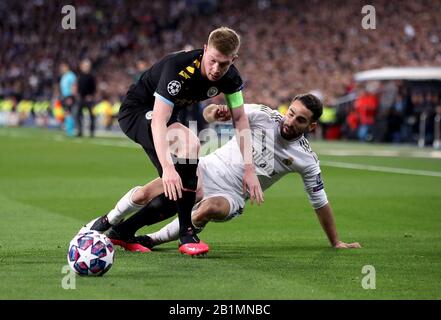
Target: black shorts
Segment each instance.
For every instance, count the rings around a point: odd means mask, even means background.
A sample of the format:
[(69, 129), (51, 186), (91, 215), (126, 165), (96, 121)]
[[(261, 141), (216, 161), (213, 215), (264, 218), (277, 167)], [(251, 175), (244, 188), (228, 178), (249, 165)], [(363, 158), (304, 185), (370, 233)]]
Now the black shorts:
[[(155, 166), (160, 177), (162, 177), (162, 168), (155, 149), (151, 127), (151, 120), (152, 110), (140, 110), (140, 109), (124, 103), (120, 107), (118, 118), (120, 128), (131, 140), (141, 145), (153, 164)], [(177, 117), (172, 117), (167, 124), (167, 126), (178, 121)]]
[(64, 97), (61, 101), (62, 106), (64, 110), (65, 111), (70, 113), (73, 111), (73, 107), (75, 103), (75, 97), (73, 96), (66, 96), (68, 97)]

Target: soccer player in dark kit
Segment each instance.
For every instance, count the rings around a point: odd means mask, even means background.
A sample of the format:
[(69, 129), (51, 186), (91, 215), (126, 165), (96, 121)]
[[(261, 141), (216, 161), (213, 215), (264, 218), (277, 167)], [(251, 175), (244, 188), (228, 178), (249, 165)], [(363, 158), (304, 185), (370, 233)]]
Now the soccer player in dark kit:
[[(150, 184), (135, 187), (121, 198), (109, 213), (88, 223), (85, 228), (103, 232), (119, 222), (126, 216), (137, 211), (150, 202), (166, 206), (176, 206), (180, 225), (179, 238), (179, 252), (192, 256), (208, 253), (209, 246), (199, 239), (191, 222), (191, 210), (195, 203), (195, 193), (198, 179), (196, 174), (197, 170), (200, 144), (196, 135), (178, 121), (178, 113), (184, 108), (223, 93), (230, 109), (240, 150), (244, 159), (243, 178), (243, 190), (248, 193), (251, 201), (255, 200), (259, 205), (263, 200), (263, 193), (256, 174), (252, 156), (249, 122), (243, 109), (242, 87), (243, 83), (239, 73), (233, 63), (237, 56), (240, 45), (240, 37), (233, 29), (222, 27), (211, 32), (203, 49), (174, 53), (166, 56), (143, 74), (136, 84), (131, 86), (121, 106), (119, 113), (119, 123), (121, 128), (128, 137), (143, 147), (162, 179), (163, 194), (152, 199), (152, 194), (158, 194)], [(158, 217), (159, 222), (164, 217)]]

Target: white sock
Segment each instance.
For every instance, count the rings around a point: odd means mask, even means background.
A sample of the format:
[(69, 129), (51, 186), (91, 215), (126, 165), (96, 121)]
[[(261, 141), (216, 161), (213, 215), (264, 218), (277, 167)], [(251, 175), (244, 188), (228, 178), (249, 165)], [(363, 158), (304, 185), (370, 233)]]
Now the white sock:
[(176, 218), (174, 220), (155, 233), (149, 234), (147, 235), (152, 238), (154, 245), (158, 245), (175, 240), (179, 239), (179, 220), (180, 219)]
[[(180, 219), (176, 218), (174, 220), (155, 233), (149, 234), (148, 235), (152, 239), (155, 246), (161, 244), (179, 239), (179, 230), (180, 228), (179, 224), (179, 220)], [(205, 227), (195, 227), (194, 225), (195, 231), (196, 233), (200, 233), (204, 228)]]
[(130, 214), (136, 212), (141, 209), (144, 205), (137, 204), (132, 201), (132, 197), (135, 191), (142, 187), (138, 186), (133, 188), (122, 197), (117, 203), (114, 209), (111, 210), (107, 215), (109, 223), (113, 225), (121, 221), (125, 217)]

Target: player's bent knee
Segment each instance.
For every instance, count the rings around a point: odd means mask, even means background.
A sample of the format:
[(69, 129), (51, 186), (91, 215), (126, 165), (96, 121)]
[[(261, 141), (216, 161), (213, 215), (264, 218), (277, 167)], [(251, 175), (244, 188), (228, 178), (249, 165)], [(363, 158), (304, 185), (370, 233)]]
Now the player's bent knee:
[(195, 159), (199, 158), (200, 147), (200, 142), (198, 138), (197, 137), (195, 141), (191, 141), (187, 149), (188, 153), (187, 153), (186, 157), (190, 159)]
[(175, 123), (169, 126), (167, 135), (170, 141), (180, 141), (177, 145), (177, 149), (173, 147), (173, 151), (179, 158), (194, 159), (198, 158), (200, 149), (200, 143), (199, 139), (194, 132), (189, 129), (181, 124)]
[(182, 142), (181, 147), (178, 151), (180, 157), (182, 158), (191, 159), (195, 159), (199, 158), (200, 146), (200, 142), (198, 138), (194, 137), (187, 140), (183, 143)]
[(195, 219), (201, 222), (206, 223), (211, 220), (216, 220), (221, 221), (227, 218), (229, 213), (229, 204), (227, 200), (222, 198), (210, 198), (205, 201), (201, 206), (199, 210), (196, 212)]
[(132, 201), (137, 204), (142, 205), (146, 204), (148, 201), (148, 197), (146, 192), (144, 191), (143, 190), (141, 186), (140, 188), (135, 191), (132, 196)]
[(154, 198), (163, 192), (162, 182), (159, 186), (150, 183), (148, 184), (138, 188), (134, 193), (132, 196), (132, 201), (138, 204), (143, 205), (147, 204), (148, 203)]

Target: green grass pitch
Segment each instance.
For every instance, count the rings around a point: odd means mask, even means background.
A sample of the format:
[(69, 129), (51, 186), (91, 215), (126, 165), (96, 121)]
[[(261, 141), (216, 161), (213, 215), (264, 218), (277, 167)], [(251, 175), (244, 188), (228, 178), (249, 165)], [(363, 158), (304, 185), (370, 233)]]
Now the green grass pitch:
[[(434, 151), (413, 148), (339, 143), (311, 142), (321, 161), (326, 191), (333, 207), (341, 241), (362, 243), (363, 248), (358, 250), (336, 250), (331, 248), (309, 204), (300, 179), (297, 175), (289, 175), (266, 192), (264, 206), (248, 206), (241, 217), (226, 223), (210, 223), (200, 237), (210, 245), (211, 250), (207, 258), (195, 259), (179, 255), (176, 243), (169, 243), (148, 254), (131, 253), (117, 248), (114, 266), (105, 276), (96, 278), (75, 277), (75, 289), (63, 289), (62, 283), (68, 243), (83, 224), (112, 208), (117, 200), (130, 188), (147, 182), (157, 175), (141, 149), (124, 138), (66, 139), (61, 132), (30, 129), (0, 129), (0, 299), (275, 299), (441, 299), (441, 161)], [(369, 264), (375, 268), (375, 289), (362, 289), (362, 267)], [(387, 168), (404, 169), (403, 173), (389, 172)], [(337, 152), (348, 150), (354, 153), (343, 156)], [(347, 168), (344, 164), (362, 166), (358, 168)]]

